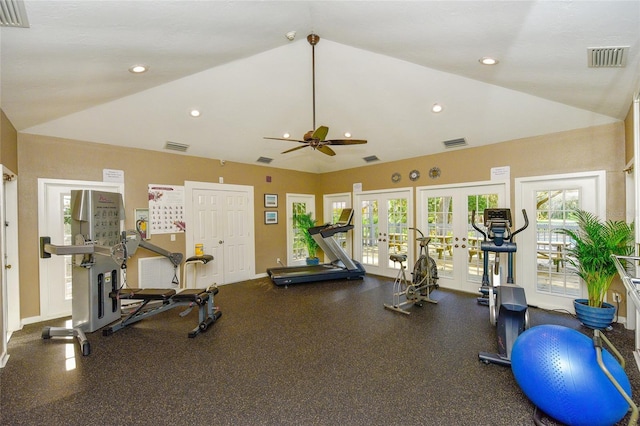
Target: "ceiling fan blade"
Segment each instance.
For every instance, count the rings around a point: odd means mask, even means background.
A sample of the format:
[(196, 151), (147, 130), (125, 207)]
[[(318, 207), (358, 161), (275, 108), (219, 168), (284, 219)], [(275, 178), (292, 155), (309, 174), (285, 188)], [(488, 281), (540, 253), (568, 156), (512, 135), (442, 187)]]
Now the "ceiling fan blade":
[(329, 146), (325, 145), (322, 145), (315, 148), (319, 151), (327, 155), (332, 156), (336, 155), (335, 151), (332, 150)]
[(325, 139), (327, 135), (329, 130), (327, 126), (319, 126), (314, 132), (312, 136), (313, 139), (316, 139), (321, 141)]
[(305, 148), (309, 146), (308, 144), (304, 144), (306, 145), (299, 146), (282, 152), (282, 154), (288, 153), (299, 149)]
[(362, 144), (366, 144), (368, 140), (348, 139), (333, 139), (335, 140), (330, 140), (324, 141), (331, 145), (345, 145)]
[(294, 139), (288, 138), (284, 138), (266, 137), (262, 137), (265, 139), (274, 140), (289, 141), (293, 142), (306, 143), (306, 141)]

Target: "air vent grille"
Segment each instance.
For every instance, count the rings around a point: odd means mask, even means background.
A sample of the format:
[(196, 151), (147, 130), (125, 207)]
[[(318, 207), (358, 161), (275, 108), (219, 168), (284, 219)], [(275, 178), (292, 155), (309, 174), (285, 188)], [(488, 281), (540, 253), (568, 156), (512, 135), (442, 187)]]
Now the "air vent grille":
[(0, 27), (17, 27), (28, 28), (29, 25), (23, 0), (0, 0)]
[(365, 157), (364, 156), (363, 160), (368, 163), (375, 162), (375, 161), (379, 161), (379, 158), (377, 156), (373, 155)]
[(616, 68), (617, 67), (625, 67), (627, 59), (629, 46), (623, 46), (621, 47), (609, 47), (589, 48), (587, 49), (588, 59), (588, 66), (591, 67), (603, 68), (610, 67)]
[(260, 156), (256, 161), (260, 163), (269, 164), (274, 160), (272, 158), (264, 157)]
[(181, 152), (185, 152), (189, 149), (189, 145), (176, 142), (167, 141), (164, 148), (170, 150), (172, 150)]
[(456, 138), (458, 139), (446, 140), (448, 141), (443, 141), (444, 146), (448, 149), (451, 148), (455, 148), (463, 146), (466, 146), (467, 144), (466, 140), (463, 138)]

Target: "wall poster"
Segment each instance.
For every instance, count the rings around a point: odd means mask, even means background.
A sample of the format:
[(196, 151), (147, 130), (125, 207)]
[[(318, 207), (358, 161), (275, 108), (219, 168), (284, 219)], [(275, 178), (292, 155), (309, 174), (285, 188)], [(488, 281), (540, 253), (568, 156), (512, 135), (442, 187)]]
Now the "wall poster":
[(165, 234), (185, 232), (184, 209), (184, 186), (149, 184), (148, 189), (150, 226), (149, 227), (150, 234)]

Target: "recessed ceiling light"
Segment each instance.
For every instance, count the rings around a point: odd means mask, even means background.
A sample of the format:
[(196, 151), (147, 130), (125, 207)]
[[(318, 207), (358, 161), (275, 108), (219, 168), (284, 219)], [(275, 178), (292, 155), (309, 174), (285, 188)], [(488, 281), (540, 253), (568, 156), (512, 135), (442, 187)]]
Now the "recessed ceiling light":
[(129, 68), (129, 71), (136, 74), (143, 73), (147, 71), (149, 67), (145, 65), (137, 64), (139, 65), (134, 65)]
[(284, 133), (283, 136), (283, 138), (289, 138), (290, 136), (290, 134), (288, 133)]
[(190, 116), (194, 117), (199, 117), (201, 113), (200, 112), (200, 111), (196, 109), (193, 109), (189, 112)]
[(346, 138), (350, 138), (351, 137), (351, 133), (349, 132), (345, 132), (344, 135)]
[(437, 103), (435, 103), (434, 105), (433, 103), (432, 109), (431, 107), (432, 112), (437, 113), (441, 112), (443, 110), (443, 106)]
[(494, 65), (498, 64), (499, 61), (497, 59), (490, 57), (483, 57), (479, 59), (479, 62), (484, 65)]

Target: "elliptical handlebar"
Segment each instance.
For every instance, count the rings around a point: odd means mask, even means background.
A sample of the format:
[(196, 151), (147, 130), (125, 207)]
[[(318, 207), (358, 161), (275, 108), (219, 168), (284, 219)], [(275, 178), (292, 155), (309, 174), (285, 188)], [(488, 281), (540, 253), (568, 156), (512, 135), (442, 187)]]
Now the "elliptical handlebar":
[(513, 241), (513, 239), (515, 236), (515, 235), (524, 230), (528, 227), (529, 223), (527, 214), (525, 209), (522, 209), (522, 212), (525, 222), (524, 226), (515, 231), (511, 234), (510, 241)]
[[(504, 240), (513, 242), (515, 235), (526, 229), (529, 225), (528, 217), (525, 209), (522, 209), (522, 213), (524, 218), (525, 224), (520, 228), (513, 232), (512, 232), (507, 227), (506, 231), (508, 235)], [(475, 222), (475, 217), (476, 211), (473, 209), (471, 217), (471, 223), (474, 229), (483, 235), (484, 240), (486, 241), (489, 235), (483, 230), (478, 227)]]

